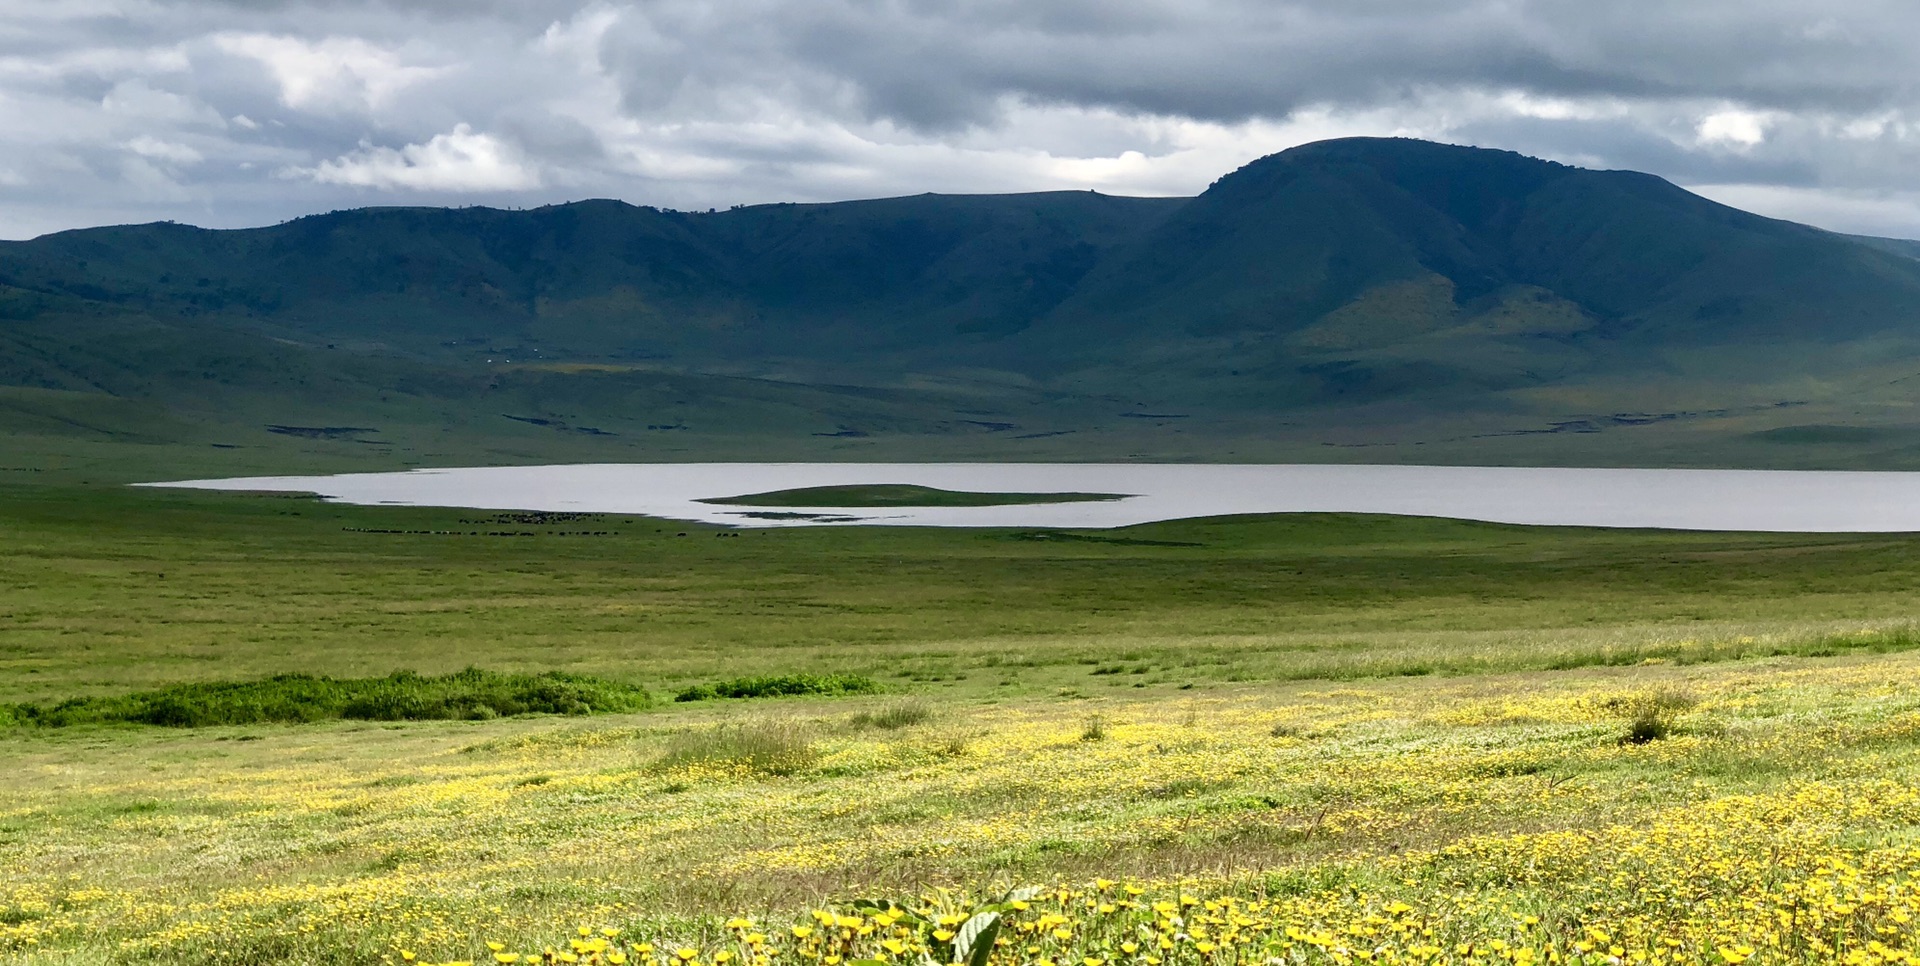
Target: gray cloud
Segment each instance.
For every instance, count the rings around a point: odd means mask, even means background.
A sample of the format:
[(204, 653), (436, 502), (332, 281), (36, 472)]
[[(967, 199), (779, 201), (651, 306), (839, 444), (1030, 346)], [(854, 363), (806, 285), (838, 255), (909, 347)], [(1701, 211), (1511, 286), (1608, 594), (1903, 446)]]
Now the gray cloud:
[(1920, 51), (1920, 11), (1904, 0), (1694, 0), (1466, 0), (625, 0), (12, 0), (0, 17), (0, 237), (88, 224), (166, 218), (220, 226), (258, 224), (326, 208), (395, 203), (533, 204), (597, 195), (681, 207), (919, 192), (1091, 187), (1122, 193), (1190, 193), (1251, 158), (1322, 136), (1400, 133), (1502, 147), (1578, 163), (1653, 171), (1723, 198), (1834, 226), (1920, 235), (1920, 81), (1909, 66)]

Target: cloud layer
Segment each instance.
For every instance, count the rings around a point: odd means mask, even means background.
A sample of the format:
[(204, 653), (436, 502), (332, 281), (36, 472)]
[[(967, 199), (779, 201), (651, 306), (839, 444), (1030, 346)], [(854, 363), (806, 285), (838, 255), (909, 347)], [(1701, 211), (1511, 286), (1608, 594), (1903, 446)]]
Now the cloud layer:
[(0, 14), (0, 238), (86, 225), (164, 219), (223, 227), (267, 223), (314, 211), (371, 204), (536, 204), (598, 195), (681, 208), (939, 191), (1093, 188), (1117, 193), (1188, 194), (1247, 160), (1313, 139), (1352, 134), (1399, 134), (1502, 147), (1581, 164), (1650, 170), (1729, 202), (1845, 230), (1920, 236), (1920, 73), (1920, 10), (1906, 0), (1611, 0), (971, 0), (410, 0), (11, 0)]

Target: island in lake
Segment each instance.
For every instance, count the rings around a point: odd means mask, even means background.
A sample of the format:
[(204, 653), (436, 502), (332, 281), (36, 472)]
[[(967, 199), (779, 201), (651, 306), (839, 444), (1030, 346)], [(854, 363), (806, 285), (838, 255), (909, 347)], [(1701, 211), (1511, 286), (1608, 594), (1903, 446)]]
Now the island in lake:
[(1115, 501), (1128, 498), (1128, 494), (1065, 492), (978, 492), (956, 491), (911, 484), (864, 484), (805, 487), (737, 496), (702, 499), (695, 502), (710, 504), (767, 507), (966, 507)]

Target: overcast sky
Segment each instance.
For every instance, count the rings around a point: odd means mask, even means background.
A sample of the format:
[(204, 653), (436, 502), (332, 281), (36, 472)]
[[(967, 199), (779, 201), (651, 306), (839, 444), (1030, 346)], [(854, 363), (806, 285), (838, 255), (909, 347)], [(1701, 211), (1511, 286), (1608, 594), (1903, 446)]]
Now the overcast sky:
[(1310, 140), (1356, 134), (1415, 136), (1511, 149), (1577, 164), (1649, 170), (1723, 201), (1840, 230), (1920, 237), (1920, 4), (1902, 0), (647, 0), (621, 3), (568, 0), (0, 0), (0, 237), (20, 238), (69, 227), (167, 219), (221, 228), (265, 224), (316, 211), (376, 204), (531, 205), (597, 196), (682, 209), (921, 193), (1090, 188), (1121, 194), (1193, 194), (1243, 162)]

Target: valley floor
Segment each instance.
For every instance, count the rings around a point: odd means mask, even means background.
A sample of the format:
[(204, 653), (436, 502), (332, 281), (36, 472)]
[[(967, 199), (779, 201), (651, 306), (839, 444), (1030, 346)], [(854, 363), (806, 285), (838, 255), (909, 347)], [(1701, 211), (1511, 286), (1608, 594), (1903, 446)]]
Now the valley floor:
[[(1565, 531), (1352, 516), (1202, 520), (1096, 533), (804, 530), (743, 534), (631, 518), (459, 521), (471, 511), (338, 507), (284, 498), (22, 485), (0, 490), (0, 701), (44, 704), (183, 681), (250, 680), (287, 671), (352, 676), (462, 668), (589, 673), (648, 685), (661, 703), (642, 714), (227, 726), (0, 726), (0, 958), (21, 962), (330, 963), (553, 960), (835, 964), (951, 957), (968, 913), (1014, 886), (1046, 889), (1004, 905), (996, 962), (1127, 964), (1294, 962), (1896, 962), (1920, 950), (1920, 638), (1912, 630), (1920, 538)], [(677, 689), (743, 674), (865, 674), (886, 686), (879, 695), (673, 702)]]

